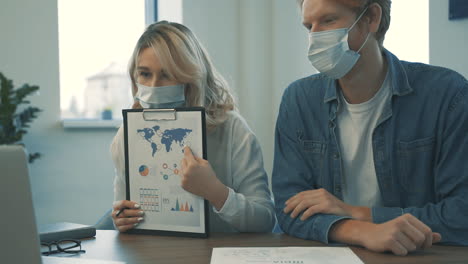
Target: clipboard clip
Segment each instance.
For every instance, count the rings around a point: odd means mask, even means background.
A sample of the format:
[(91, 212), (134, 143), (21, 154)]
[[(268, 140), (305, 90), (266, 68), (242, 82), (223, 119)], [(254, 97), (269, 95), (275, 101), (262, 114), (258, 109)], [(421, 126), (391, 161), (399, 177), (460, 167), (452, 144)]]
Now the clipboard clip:
[(144, 109), (142, 113), (143, 118), (145, 121), (149, 121), (168, 120), (176, 120), (176, 110), (174, 109)]

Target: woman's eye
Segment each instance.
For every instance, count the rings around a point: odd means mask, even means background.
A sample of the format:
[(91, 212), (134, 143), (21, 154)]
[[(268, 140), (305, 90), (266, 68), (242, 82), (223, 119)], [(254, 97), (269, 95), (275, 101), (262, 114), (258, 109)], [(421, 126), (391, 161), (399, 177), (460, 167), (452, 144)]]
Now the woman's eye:
[(160, 74), (160, 78), (163, 79), (168, 79), (168, 75), (164, 72), (161, 72)]
[(143, 72), (139, 72), (139, 76), (143, 77), (144, 78), (148, 78), (152, 75), (148, 72), (145, 72), (141, 71)]

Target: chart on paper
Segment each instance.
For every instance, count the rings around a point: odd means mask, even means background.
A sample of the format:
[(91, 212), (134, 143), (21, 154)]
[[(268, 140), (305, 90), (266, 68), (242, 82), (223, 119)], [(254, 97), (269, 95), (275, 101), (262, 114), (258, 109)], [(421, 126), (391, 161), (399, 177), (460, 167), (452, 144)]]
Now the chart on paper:
[(162, 229), (174, 226), (185, 226), (189, 230), (201, 226), (204, 222), (204, 210), (202, 211), (204, 200), (184, 190), (181, 186), (182, 169), (181, 162), (184, 157), (184, 147), (189, 147), (195, 155), (200, 156), (203, 150), (202, 134), (202, 128), (199, 120), (192, 118), (178, 118), (177, 123), (171, 122), (147, 122), (137, 116), (128, 123), (127, 134), (128, 140), (132, 142), (132, 151), (129, 156), (130, 198), (139, 203), (145, 212), (145, 220), (137, 226), (142, 229)]

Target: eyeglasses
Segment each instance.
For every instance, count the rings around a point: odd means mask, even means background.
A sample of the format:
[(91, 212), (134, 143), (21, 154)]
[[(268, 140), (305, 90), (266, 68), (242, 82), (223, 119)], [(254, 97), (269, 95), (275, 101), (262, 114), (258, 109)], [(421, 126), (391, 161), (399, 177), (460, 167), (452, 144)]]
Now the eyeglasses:
[(61, 253), (77, 254), (78, 253), (85, 253), (86, 251), (81, 249), (81, 240), (65, 239), (63, 240), (48, 242), (41, 242), (41, 254), (47, 256), (52, 254)]

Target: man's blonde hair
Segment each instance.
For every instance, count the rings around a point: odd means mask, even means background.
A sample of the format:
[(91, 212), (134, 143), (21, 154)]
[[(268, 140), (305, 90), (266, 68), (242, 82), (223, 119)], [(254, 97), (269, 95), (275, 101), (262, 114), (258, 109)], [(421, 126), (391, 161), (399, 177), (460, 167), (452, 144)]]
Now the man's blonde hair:
[[(391, 5), (391, 0), (333, 0), (339, 3), (349, 7), (358, 15), (366, 9), (370, 5), (374, 3), (378, 4), (382, 9), (382, 15), (380, 24), (377, 32), (376, 33), (376, 37), (381, 47), (382, 47), (386, 32), (388, 31), (390, 25), (391, 15), (390, 17)], [(297, 0), (298, 5), (302, 8), (304, 0)], [(329, 1), (331, 0), (326, 0)]]
[(129, 73), (132, 83), (132, 92), (134, 96), (137, 90), (136, 83), (137, 74), (136, 70), (138, 63), (139, 54), (146, 48), (152, 48), (169, 78), (185, 84), (185, 106), (200, 106), (205, 107), (206, 111), (207, 128), (213, 128), (225, 121), (227, 117), (225, 112), (236, 109), (234, 98), (225, 79), (216, 71), (206, 51), (193, 33), (186, 26), (173, 22), (161, 21), (149, 25), (138, 41), (135, 48), (129, 64)]

